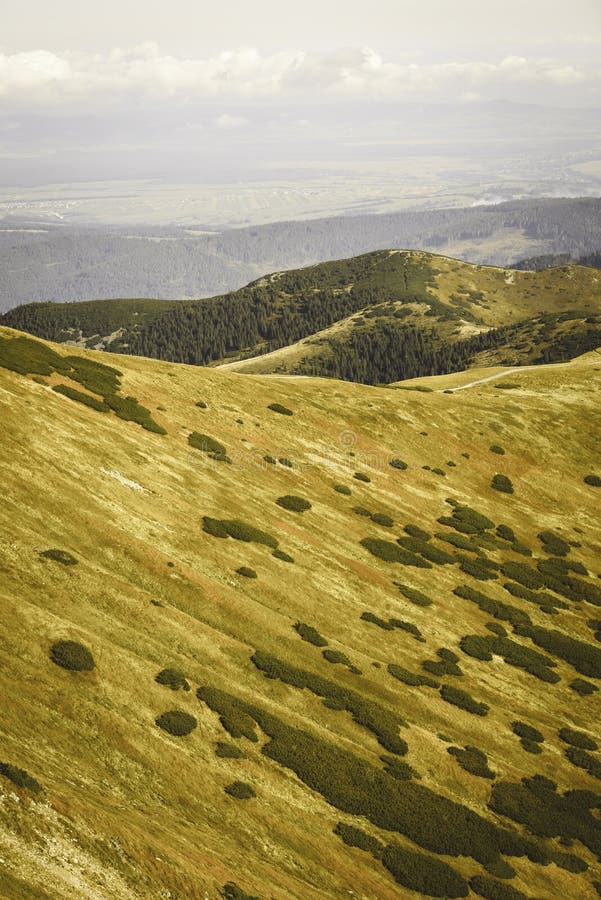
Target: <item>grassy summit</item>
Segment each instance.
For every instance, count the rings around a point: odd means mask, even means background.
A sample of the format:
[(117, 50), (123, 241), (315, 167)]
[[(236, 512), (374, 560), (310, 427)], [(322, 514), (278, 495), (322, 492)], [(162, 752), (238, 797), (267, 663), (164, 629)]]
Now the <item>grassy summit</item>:
[[(118, 370), (103, 372), (106, 355), (42, 343), (28, 354), (38, 369), (15, 371), (15, 348), (5, 348), (0, 368), (2, 503), (0, 507), (2, 560), (0, 650), (3, 675), (0, 843), (6, 897), (236, 897), (285, 898), (470, 896), (594, 899), (601, 874), (600, 694), (601, 676), (598, 488), (583, 479), (598, 470), (600, 357), (595, 351), (562, 366), (529, 369), (504, 377), (507, 370), (473, 371), (417, 380), (430, 391), (390, 390), (330, 380), (260, 377), (120, 355)], [(51, 388), (61, 382), (96, 398), (130, 398), (160, 423), (161, 434)], [(89, 653), (94, 668), (55, 665), (51, 648), (65, 646)], [(195, 432), (227, 447), (228, 466), (188, 441)], [(312, 504), (302, 515), (276, 502), (290, 496)], [(495, 490), (490, 483), (499, 474), (511, 480), (513, 494)], [(18, 333), (0, 328), (0, 341), (20, 340)], [(273, 414), (273, 402), (293, 411), (293, 416)], [(352, 497), (332, 488), (349, 484)], [(519, 386), (499, 391), (504, 379)]]

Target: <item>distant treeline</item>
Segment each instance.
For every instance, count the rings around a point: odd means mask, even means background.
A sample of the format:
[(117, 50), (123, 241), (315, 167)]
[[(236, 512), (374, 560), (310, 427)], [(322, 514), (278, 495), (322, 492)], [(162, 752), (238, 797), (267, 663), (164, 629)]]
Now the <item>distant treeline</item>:
[[(44, 233), (0, 232), (0, 310), (33, 301), (70, 301), (92, 298), (149, 297), (181, 299), (204, 297), (231, 291), (269, 271), (299, 267), (325, 260), (353, 256), (376, 249), (395, 248), (422, 249), (461, 256), (472, 261), (503, 265), (513, 262), (506, 252), (478, 251), (473, 245), (507, 229), (520, 229), (524, 236), (524, 246), (539, 254), (562, 254), (574, 258), (597, 252), (601, 242), (601, 199), (546, 199), (517, 201), (497, 205), (467, 208), (334, 217), (305, 221), (280, 222), (262, 226), (227, 230), (219, 234), (192, 235), (184, 229), (135, 229), (137, 236), (131, 237), (132, 229), (79, 229), (64, 227)], [(6, 219), (7, 227), (16, 228), (20, 222)]]

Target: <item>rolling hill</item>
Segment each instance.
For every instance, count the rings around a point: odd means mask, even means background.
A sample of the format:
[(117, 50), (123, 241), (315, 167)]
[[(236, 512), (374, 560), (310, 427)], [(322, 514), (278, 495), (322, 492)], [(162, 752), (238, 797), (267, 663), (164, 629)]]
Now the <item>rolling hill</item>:
[(167, 898), (293, 900), (447, 897), (594, 899), (601, 889), (600, 705), (601, 651), (599, 392), (601, 357), (594, 351), (563, 364), (512, 371), (499, 367), (424, 378), (384, 388), (325, 379), (249, 375), (51, 344), (0, 328), (2, 618), (0, 632), (3, 701), (0, 716), (0, 846), (3, 897)]
[(33, 304), (16, 308), (0, 319), (3, 324), (46, 338), (197, 365), (226, 365), (247, 373), (331, 376), (341, 379), (373, 384), (461, 370), (471, 365), (538, 363), (568, 359), (601, 345), (601, 281), (598, 270), (573, 264), (538, 271), (518, 271), (475, 265), (419, 251), (382, 250), (355, 257), (265, 276), (230, 294), (192, 302), (144, 301), (100, 301), (78, 304)]

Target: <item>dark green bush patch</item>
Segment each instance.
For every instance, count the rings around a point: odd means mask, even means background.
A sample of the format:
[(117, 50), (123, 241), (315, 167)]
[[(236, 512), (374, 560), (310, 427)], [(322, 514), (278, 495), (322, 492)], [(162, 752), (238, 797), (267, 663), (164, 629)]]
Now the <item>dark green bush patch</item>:
[(398, 538), (396, 543), (409, 552), (420, 556), (429, 562), (439, 565), (453, 564), (456, 561), (454, 557), (441, 548), (437, 547), (425, 540), (407, 535)]
[(506, 561), (501, 566), (501, 572), (507, 577), (528, 588), (535, 589), (541, 589), (544, 585), (544, 579), (538, 571), (525, 563), (510, 561)]
[(382, 858), (383, 865), (389, 870), (397, 883), (412, 890), (427, 896), (453, 898), (466, 897), (469, 893), (468, 884), (462, 876), (449, 865), (435, 857), (414, 851), (406, 850), (395, 844), (390, 844), (385, 847)]
[(555, 630), (550, 630), (531, 624), (514, 624), (515, 633), (529, 638), (540, 647), (561, 658), (573, 666), (579, 673), (588, 677), (601, 678), (601, 650), (594, 646), (566, 635), (562, 632)]
[(395, 581), (393, 583), (399, 590), (403, 596), (415, 605), (425, 608), (433, 604), (432, 600), (420, 591), (410, 586)]
[(408, 633), (421, 643), (425, 642), (425, 639), (417, 626), (413, 623), (396, 618), (392, 618), (388, 621), (392, 627), (404, 631)]
[(270, 404), (269, 404), (267, 408), (273, 411), (282, 415), (289, 416), (293, 416), (293, 411), (279, 403), (275, 402)]
[(361, 539), (360, 544), (373, 555), (384, 561), (422, 568), (431, 568), (431, 564), (415, 554), (403, 549), (396, 544), (385, 540), (372, 538), (367, 538)]
[(405, 725), (404, 720), (387, 709), (355, 692), (340, 686), (336, 683), (307, 671), (296, 668), (258, 649), (251, 657), (251, 662), (269, 678), (276, 678), (300, 689), (306, 688), (313, 693), (337, 704), (337, 708), (344, 709), (350, 713), (354, 721), (371, 731), (384, 749), (401, 756), (406, 754), (408, 749), (406, 742), (398, 736), (399, 728)]
[(510, 885), (485, 876), (475, 875), (470, 879), (469, 886), (474, 893), (489, 900), (529, 900), (528, 896)]
[(589, 474), (583, 477), (584, 483), (590, 486), (597, 487), (601, 487), (601, 476), (594, 474)]
[(507, 582), (502, 586), (513, 596), (518, 597), (523, 599), (538, 606), (542, 612), (556, 614), (558, 609), (569, 609), (569, 605), (562, 600), (555, 596), (543, 591), (533, 591), (526, 587), (518, 583)]
[(506, 541), (513, 543), (516, 541), (516, 536), (513, 530), (508, 526), (503, 524), (499, 524), (496, 529), (497, 536)]
[(528, 740), (527, 738), (522, 738), (520, 741), (521, 747), (527, 752), (536, 755), (542, 753), (542, 748), (540, 744), (536, 742)]
[(443, 517), (445, 521), (440, 518), (437, 520), (442, 524), (449, 525), (459, 532), (466, 534), (480, 534), (494, 527), (494, 522), (484, 515), (466, 505), (456, 504), (453, 508), (452, 517)]
[(223, 900), (260, 900), (259, 896), (248, 894), (244, 891), (234, 882), (229, 882), (224, 885), (222, 890)]
[(503, 447), (497, 444), (494, 444), (489, 447), (490, 451), (496, 454), (501, 455), (505, 455), (505, 451)]
[(197, 698), (205, 703), (213, 710), (220, 714), (220, 721), (224, 729), (235, 739), (244, 737), (254, 743), (258, 742), (255, 726), (255, 721), (232, 696), (221, 690), (208, 686), (200, 686), (197, 691)]
[(284, 509), (298, 513), (302, 513), (312, 508), (312, 504), (306, 499), (293, 495), (284, 495), (284, 496), (277, 498), (275, 502)]
[(53, 644), (50, 649), (50, 659), (57, 665), (67, 670), (80, 672), (87, 671), (92, 671), (95, 667), (94, 659), (88, 648), (77, 642), (69, 640), (61, 640)]
[(360, 472), (355, 472), (353, 476), (356, 480), (366, 483), (367, 483), (371, 482), (371, 478), (364, 473)]
[(289, 563), (294, 563), (294, 558), (290, 555), (284, 551), (280, 549), (276, 549), (272, 554), (272, 556), (280, 560)]
[(83, 404), (99, 412), (109, 412), (109, 407), (104, 401), (63, 384), (58, 384), (53, 386), (52, 390), (59, 394), (63, 395), (75, 401)]
[(371, 517), (371, 515), (370, 511), (363, 507), (357, 506), (359, 507), (354, 507), (352, 510), (354, 514), (364, 517)]
[(489, 708), (486, 704), (475, 700), (466, 692), (447, 684), (443, 684), (440, 689), (440, 694), (443, 700), (460, 708), (472, 714), (477, 715), (482, 717), (487, 715)]
[(431, 471), (435, 474), (445, 477), (447, 473), (445, 471), (438, 467), (434, 467)]
[(303, 622), (297, 621), (293, 627), (294, 629), (304, 641), (308, 642), (318, 647), (324, 647), (328, 645), (328, 641), (313, 627)]
[(495, 774), (488, 766), (488, 762), (486, 754), (478, 748), (467, 744), (464, 749), (457, 747), (448, 747), (447, 752), (455, 757), (462, 768), (469, 773), (479, 777), (494, 780)]
[(200, 400), (196, 402), (195, 406), (202, 409), (206, 409), (207, 407), (207, 403), (204, 401)]
[(436, 651), (439, 658), (438, 660), (427, 660), (421, 663), (423, 669), (436, 676), (441, 677), (445, 675), (460, 676), (464, 675), (461, 669), (457, 664), (459, 657), (451, 651), (446, 648), (440, 648)]
[(365, 611), (360, 616), (361, 620), (366, 621), (379, 627), (385, 630), (390, 631), (394, 630), (394, 626), (390, 620), (385, 620), (379, 617), (373, 613), (369, 611)]
[(190, 734), (197, 726), (197, 721), (195, 717), (187, 713), (180, 710), (170, 710), (160, 715), (155, 721), (155, 724), (163, 730), (174, 736), (184, 736)]
[(538, 730), (532, 726), (516, 719), (511, 726), (513, 733), (523, 739), (538, 743), (544, 742), (544, 735)]
[(375, 513), (371, 515), (371, 520), (376, 524), (380, 525), (380, 526), (389, 528), (393, 526), (394, 520), (389, 515), (382, 513)]
[(500, 623), (494, 622), (489, 622), (484, 625), (489, 631), (501, 637), (506, 637), (508, 633), (504, 627)]
[(548, 530), (539, 533), (538, 537), (542, 544), (544, 551), (554, 556), (565, 557), (570, 551), (570, 545), (563, 539), (559, 536)]
[(410, 523), (404, 526), (404, 531), (411, 537), (417, 538), (423, 541), (427, 541), (431, 540), (432, 535), (428, 532), (420, 528), (419, 526)]
[(245, 758), (245, 754), (243, 752), (237, 745), (227, 742), (217, 742), (216, 749), (216, 756), (220, 758), (225, 758), (238, 759)]
[(235, 781), (224, 788), (224, 790), (227, 794), (235, 799), (242, 800), (248, 800), (256, 797), (256, 793), (252, 786), (246, 783), (239, 781)]
[(132, 421), (148, 431), (162, 435), (167, 433), (165, 429), (153, 420), (148, 409), (139, 403), (135, 398), (130, 396), (122, 397), (115, 394), (107, 394), (105, 397), (105, 402), (115, 413), (117, 417), (125, 421)]
[(384, 845), (374, 837), (355, 827), (339, 821), (333, 830), (343, 841), (346, 845), (358, 848), (369, 853), (376, 859), (381, 859), (384, 849)]
[(493, 386), (497, 389), (503, 389), (507, 390), (518, 389), (522, 386), (518, 383), (503, 382), (499, 382)]
[(271, 464), (275, 465), (278, 461), (273, 457), (269, 455), (264, 455), (263, 460), (269, 464)]
[(476, 559), (465, 558), (461, 561), (460, 566), (461, 571), (477, 579), (482, 581), (486, 580), (497, 579), (498, 576), (495, 571), (491, 570), (490, 562), (478, 556)]
[(435, 689), (439, 689), (440, 683), (434, 679), (428, 676), (412, 672), (391, 662), (387, 667), (389, 674), (406, 685), (413, 686), (427, 686)]
[(594, 751), (598, 749), (597, 743), (585, 733), (566, 726), (559, 730), (559, 737), (563, 742), (580, 749)]
[(395, 756), (383, 755), (379, 757), (384, 764), (384, 771), (397, 780), (404, 781), (410, 780), (413, 778), (422, 779), (417, 771), (406, 762)]
[(293, 464), (292, 463), (288, 458), (282, 457), (278, 459), (278, 461), (282, 466), (289, 468), (293, 468)]
[(218, 460), (225, 460), (227, 453), (226, 447), (218, 441), (207, 435), (196, 432), (192, 432), (188, 437), (188, 444), (195, 449), (208, 454), (212, 454), (211, 458)]
[(68, 552), (67, 551), (55, 548), (51, 548), (40, 552), (39, 551), (39, 556), (43, 558), (52, 560), (66, 566), (70, 566), (78, 564), (78, 559)]
[(496, 490), (508, 494), (514, 494), (514, 489), (511, 480), (505, 475), (497, 473), (493, 477), (491, 484), (491, 487)]
[(348, 657), (344, 652), (332, 649), (326, 649), (322, 651), (323, 658), (328, 662), (332, 664), (339, 664), (351, 667), (352, 663)]
[(345, 485), (339, 484), (334, 485), (334, 490), (339, 493), (346, 496), (351, 495), (351, 488)]
[(466, 654), (483, 661), (492, 661), (493, 654), (503, 657), (506, 663), (522, 669), (530, 674), (547, 683), (556, 683), (560, 681), (560, 676), (551, 670), (557, 665), (554, 660), (529, 648), (525, 647), (507, 637), (502, 637), (494, 635), (467, 635), (460, 640), (460, 647)]
[(408, 464), (402, 460), (398, 458), (394, 458), (389, 461), (389, 465), (394, 468), (400, 470), (405, 470), (408, 468)]
[(16, 787), (30, 791), (31, 793), (38, 794), (42, 792), (42, 788), (41, 784), (24, 770), (9, 763), (4, 762), (0, 762), (0, 775), (12, 782)]
[(251, 579), (257, 579), (257, 572), (253, 569), (246, 566), (242, 566), (236, 569), (236, 573), (241, 576)]
[(594, 684), (585, 680), (576, 678), (569, 685), (570, 688), (581, 696), (588, 696), (598, 691), (598, 687)]
[(466, 585), (462, 585), (455, 588), (452, 592), (457, 596), (474, 603), (483, 611), (497, 619), (510, 622), (515, 628), (519, 625), (526, 626), (532, 626), (531, 620), (527, 613), (515, 607), (493, 599), (482, 593)]
[(190, 690), (190, 686), (183, 672), (175, 668), (168, 667), (161, 670), (155, 677), (155, 681), (159, 684), (167, 686), (174, 691), (181, 689)]
[(216, 537), (231, 537), (237, 540), (249, 543), (252, 542), (261, 544), (274, 549), (278, 548), (278, 540), (271, 535), (251, 525), (240, 520), (220, 520), (205, 516), (203, 518), (203, 530), (208, 533)]

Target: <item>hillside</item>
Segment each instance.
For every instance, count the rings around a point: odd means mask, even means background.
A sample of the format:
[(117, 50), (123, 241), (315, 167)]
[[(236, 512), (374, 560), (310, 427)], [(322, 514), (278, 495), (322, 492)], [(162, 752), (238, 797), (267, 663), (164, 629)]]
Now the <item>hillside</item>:
[(503, 368), (465, 372), (384, 388), (321, 379), (264, 377), (139, 358), (104, 354), (37, 341), (2, 327), (0, 335), (2, 605), (0, 652), (3, 681), (0, 764), (2, 892), (7, 898), (167, 898), (293, 900), (446, 897), (594, 899), (601, 888), (600, 575), (600, 356), (595, 351), (565, 364), (507, 373)]
[[(193, 302), (139, 301), (100, 301), (83, 304), (34, 304), (16, 308), (2, 317), (2, 323), (47, 338), (73, 340), (74, 336), (86, 345), (191, 364), (226, 364), (240, 372), (324, 376), (373, 384), (456, 371), (475, 365), (536, 363), (568, 359), (601, 345), (601, 280), (597, 269), (571, 265), (536, 271), (516, 271), (476, 265), (419, 251), (380, 250), (361, 256), (268, 275), (231, 294)], [(123, 311), (123, 324), (119, 326), (119, 303)]]
[[(33, 301), (78, 301), (92, 298), (149, 297), (180, 299), (205, 297), (235, 290), (269, 271), (295, 268), (393, 247), (427, 250), (481, 263), (509, 266), (516, 260), (543, 254), (565, 254), (573, 258), (600, 250), (601, 242), (601, 200), (593, 198), (537, 199), (461, 208), (409, 209), (402, 212), (321, 217), (306, 221), (283, 221), (249, 227), (229, 227), (197, 219), (191, 227), (77, 226), (48, 217), (41, 219), (14, 214), (0, 219), (0, 312)], [(116, 215), (113, 199), (106, 208)]]

